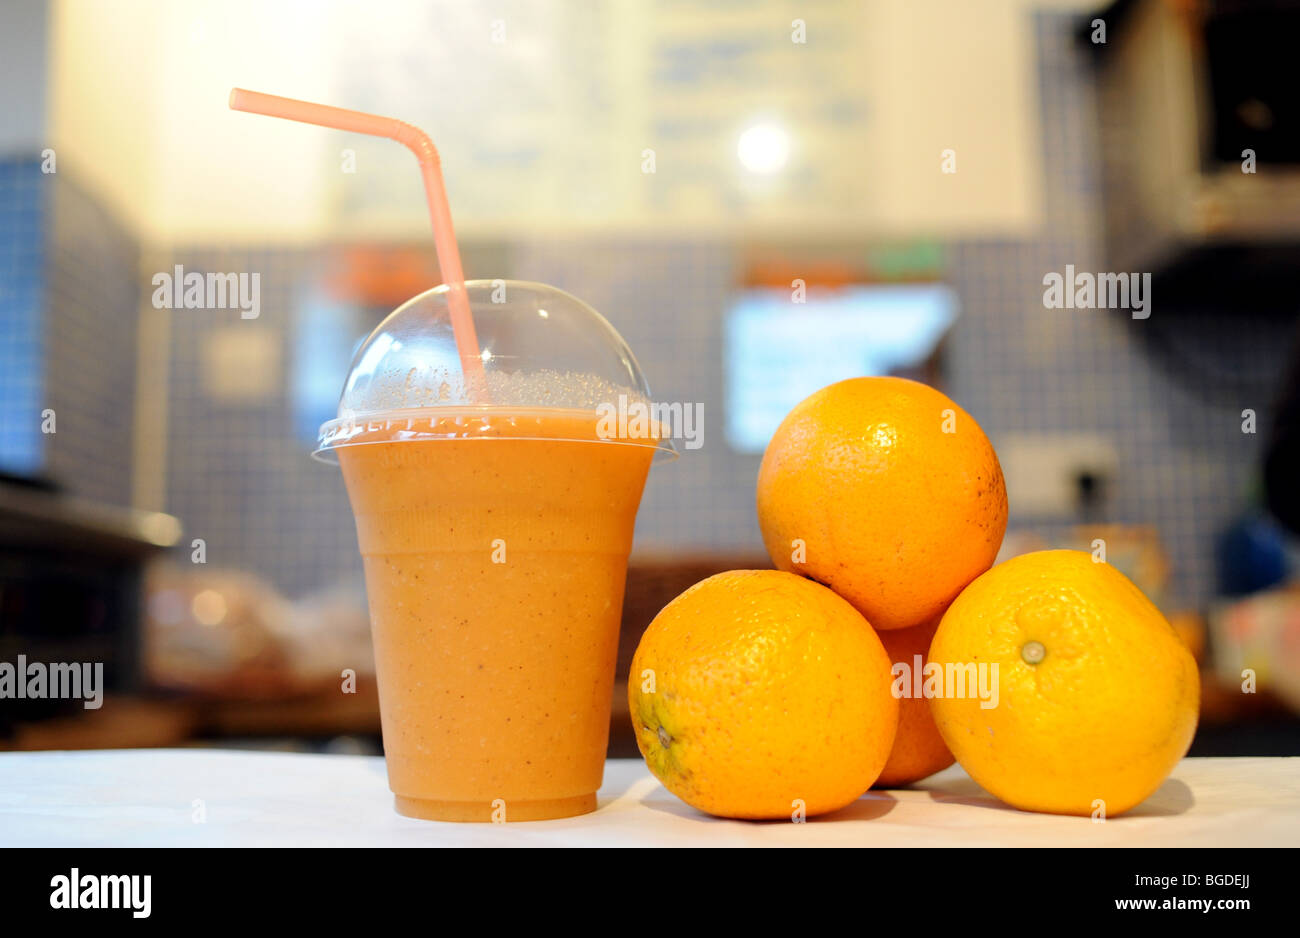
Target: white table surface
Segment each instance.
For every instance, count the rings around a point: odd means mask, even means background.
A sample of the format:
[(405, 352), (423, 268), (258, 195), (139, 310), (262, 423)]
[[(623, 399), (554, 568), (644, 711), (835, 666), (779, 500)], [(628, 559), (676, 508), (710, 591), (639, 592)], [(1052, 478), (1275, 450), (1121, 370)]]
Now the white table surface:
[(382, 757), (181, 749), (71, 752), (0, 753), (0, 846), (539, 846), (558, 845), (623, 846), (973, 846), (996, 845), (1085, 846), (1300, 846), (1300, 758), (1204, 758), (1183, 760), (1155, 795), (1126, 815), (1104, 821), (1026, 813), (1009, 808), (987, 794), (955, 766), (910, 789), (871, 792), (842, 812), (803, 823), (729, 821), (703, 816), (665, 791), (638, 760), (609, 760), (596, 813), (564, 820), (497, 825), (435, 823), (404, 818), (393, 812)]

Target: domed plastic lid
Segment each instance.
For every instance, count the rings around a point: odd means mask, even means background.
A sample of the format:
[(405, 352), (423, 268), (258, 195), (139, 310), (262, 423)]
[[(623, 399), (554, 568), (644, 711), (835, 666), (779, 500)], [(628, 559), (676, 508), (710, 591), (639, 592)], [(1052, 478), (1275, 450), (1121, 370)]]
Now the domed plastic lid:
[[(540, 437), (655, 447), (658, 455), (674, 455), (670, 429), (656, 420), (649, 389), (633, 354), (616, 330), (596, 310), (565, 291), (539, 283), (503, 280), (478, 280), (465, 283), (485, 372), (480, 380), (467, 381), (461, 366), (448, 305), (449, 288), (444, 284), (414, 297), (391, 313), (369, 336), (356, 353), (342, 392), (336, 418), (321, 425), (315, 457), (334, 462), (339, 447), (409, 440)], [(580, 418), (553, 423), (545, 433), (531, 434), (528, 428), (554, 414)], [(591, 415), (591, 435), (556, 435), (555, 427), (585, 427), (584, 415)]]

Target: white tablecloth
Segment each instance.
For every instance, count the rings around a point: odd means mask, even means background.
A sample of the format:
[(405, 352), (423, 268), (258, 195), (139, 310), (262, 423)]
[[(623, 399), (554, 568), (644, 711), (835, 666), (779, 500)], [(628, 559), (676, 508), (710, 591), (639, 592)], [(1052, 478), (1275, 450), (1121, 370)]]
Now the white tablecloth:
[(871, 792), (840, 813), (804, 823), (727, 821), (699, 814), (663, 789), (639, 760), (609, 760), (596, 813), (564, 820), (498, 825), (436, 823), (407, 819), (394, 813), (381, 757), (181, 749), (0, 754), (0, 846), (450, 846), (454, 845), (731, 846), (857, 845), (874, 846), (1021, 845), (1070, 846), (1300, 846), (1300, 758), (1186, 758), (1154, 796), (1129, 814), (1103, 822), (1021, 812), (1000, 804), (954, 766), (911, 789)]

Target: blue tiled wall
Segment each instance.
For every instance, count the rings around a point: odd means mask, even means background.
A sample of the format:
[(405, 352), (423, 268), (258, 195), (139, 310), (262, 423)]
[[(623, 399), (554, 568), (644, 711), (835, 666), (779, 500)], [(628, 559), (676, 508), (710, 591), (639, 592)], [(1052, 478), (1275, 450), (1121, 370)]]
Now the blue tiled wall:
[(63, 170), (49, 178), (48, 210), (46, 325), (46, 405), (57, 413), (57, 433), (47, 437), (47, 472), (80, 496), (121, 506), (130, 503), (136, 369), (139, 290), (139, 250), (135, 237)]
[[(1044, 310), (1041, 277), (1070, 263), (1081, 269), (1103, 270), (1092, 91), (1085, 64), (1068, 41), (1069, 18), (1048, 14), (1037, 18), (1047, 217), (1042, 236), (1017, 242), (954, 242), (943, 246), (950, 281), (960, 296), (962, 315), (947, 344), (947, 389), (998, 441), (1015, 432), (1095, 431), (1113, 439), (1121, 460), (1107, 520), (1156, 526), (1173, 561), (1172, 603), (1200, 602), (1213, 594), (1213, 538), (1241, 506), (1256, 469), (1258, 438), (1240, 433), (1240, 410), (1251, 406), (1266, 427), (1269, 415), (1266, 390), (1279, 374), (1290, 324), (1199, 315), (1161, 308), (1143, 323), (1118, 313)], [(759, 456), (731, 452), (723, 438), (722, 313), (746, 260), (739, 246), (686, 238), (672, 242), (604, 238), (562, 242), (542, 240), (466, 246), (468, 275), (543, 280), (571, 290), (605, 313), (633, 347), (658, 399), (705, 404), (705, 446), (653, 469), (638, 523), (637, 549), (762, 551), (752, 503)], [(221, 323), (209, 314), (174, 314), (168, 509), (182, 516), (191, 535), (207, 539), (210, 560), (259, 570), (292, 595), (360, 574), (354, 535), (338, 470), (309, 461), (310, 442), (295, 436), (291, 402), (280, 394), (252, 405), (216, 405), (200, 388), (200, 351), (206, 335)], [(322, 252), (272, 251), (237, 253), (179, 251), (174, 260), (194, 269), (262, 271), (263, 316), (253, 327), (269, 329), (286, 356), (308, 307), (302, 297), (328, 256)], [(850, 256), (863, 245), (837, 248)]]
[[(0, 160), (0, 469), (22, 475), (46, 477), (76, 495), (106, 503), (126, 504), (130, 501), (137, 314), (137, 248), (135, 238), (64, 172), (43, 173), (39, 158)], [(43, 433), (43, 411), (53, 410), (52, 433)]]
[(301, 298), (299, 285), (316, 277), (317, 265), (312, 251), (267, 250), (251, 252), (179, 251), (171, 261), (183, 265), (185, 272), (258, 272), (261, 276), (261, 309), (258, 319), (242, 320), (237, 310), (175, 310), (171, 315), (171, 392), (169, 396), (168, 493), (167, 510), (179, 516), (185, 527), (185, 544), (204, 539), (208, 564), (239, 567), (265, 574), (281, 589), (295, 596), (360, 570), (344, 489), (337, 469), (312, 461), (310, 443), (296, 433), (287, 381), (276, 380), (271, 397), (235, 403), (216, 400), (203, 389), (204, 343), (221, 329), (265, 332), (286, 364)]

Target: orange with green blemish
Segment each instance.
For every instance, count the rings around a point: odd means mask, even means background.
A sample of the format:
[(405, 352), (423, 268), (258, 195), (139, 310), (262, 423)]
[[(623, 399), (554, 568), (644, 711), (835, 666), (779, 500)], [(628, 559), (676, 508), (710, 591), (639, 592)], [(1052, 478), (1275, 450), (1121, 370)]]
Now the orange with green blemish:
[(667, 789), (702, 812), (737, 818), (788, 818), (800, 811), (809, 816), (836, 810), (852, 802), (871, 786), (887, 759), (898, 722), (898, 702), (891, 693), (890, 661), (874, 631), (853, 607), (825, 587), (789, 573), (769, 571), (731, 571), (703, 580), (667, 605), (646, 630), (636, 651), (629, 676), (629, 704), (638, 744), (650, 770)]

